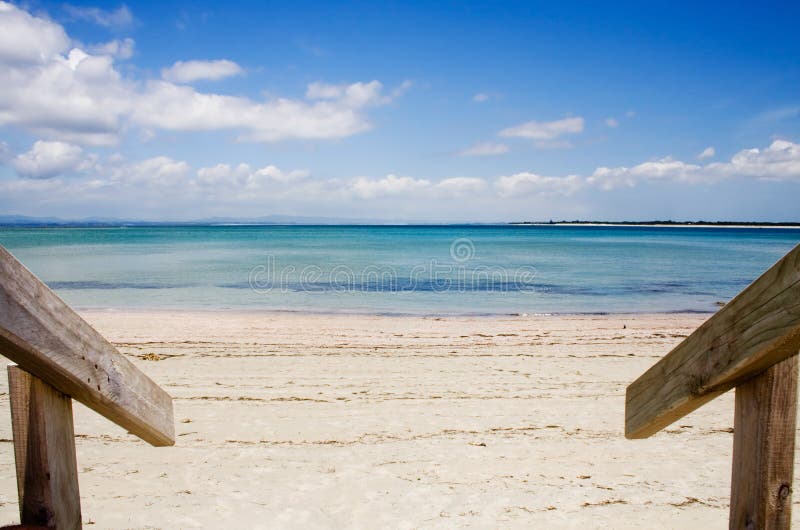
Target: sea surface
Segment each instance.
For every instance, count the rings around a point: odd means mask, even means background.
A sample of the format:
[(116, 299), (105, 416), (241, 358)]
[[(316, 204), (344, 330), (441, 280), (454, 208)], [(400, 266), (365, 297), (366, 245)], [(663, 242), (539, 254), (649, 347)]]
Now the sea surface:
[(800, 242), (800, 229), (742, 228), (469, 225), (465, 226), (250, 226), (70, 228), (0, 228), (0, 242), (69, 303), (78, 308), (143, 309), (262, 310), (431, 315), (466, 315), (592, 313), (713, 312)]

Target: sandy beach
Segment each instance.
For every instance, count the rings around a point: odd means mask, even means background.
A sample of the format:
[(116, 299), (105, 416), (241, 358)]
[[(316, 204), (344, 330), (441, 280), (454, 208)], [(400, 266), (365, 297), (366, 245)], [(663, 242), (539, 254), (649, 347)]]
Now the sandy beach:
[[(81, 314), (175, 398), (177, 445), (171, 448), (152, 448), (80, 405), (74, 407), (84, 524), (99, 528), (726, 528), (731, 466), (733, 393), (723, 396), (650, 439), (631, 442), (623, 438), (624, 388), (708, 317), (704, 315), (457, 317), (441, 318), (290, 314), (92, 311)], [(18, 521), (6, 377), (0, 378), (0, 451), (0, 524)]]

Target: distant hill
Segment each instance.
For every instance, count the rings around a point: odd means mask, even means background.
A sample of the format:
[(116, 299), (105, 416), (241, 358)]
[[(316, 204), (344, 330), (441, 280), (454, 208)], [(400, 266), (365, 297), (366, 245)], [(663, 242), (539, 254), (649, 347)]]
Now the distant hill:
[(370, 224), (407, 224), (400, 221), (388, 221), (384, 220), (335, 218), (326, 217), (274, 215), (254, 218), (218, 217), (205, 218), (193, 220), (157, 221), (96, 217), (77, 219), (66, 219), (54, 217), (36, 217), (17, 215), (0, 215), (0, 226), (13, 227), (109, 227), (132, 226), (204, 226), (227, 225), (261, 225), (284, 224), (311, 225)]

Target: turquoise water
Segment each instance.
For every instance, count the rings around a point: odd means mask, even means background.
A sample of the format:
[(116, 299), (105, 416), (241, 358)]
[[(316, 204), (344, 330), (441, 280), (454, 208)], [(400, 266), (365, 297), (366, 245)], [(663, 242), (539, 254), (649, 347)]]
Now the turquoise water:
[(240, 226), (232, 227), (143, 227), (96, 229), (40, 228), (0, 228), (0, 242), (74, 307), (85, 308), (111, 308), (242, 309), (405, 314), (621, 313), (636, 312), (715, 311), (715, 302), (731, 298), (800, 241), (800, 230), (704, 228), (523, 226)]

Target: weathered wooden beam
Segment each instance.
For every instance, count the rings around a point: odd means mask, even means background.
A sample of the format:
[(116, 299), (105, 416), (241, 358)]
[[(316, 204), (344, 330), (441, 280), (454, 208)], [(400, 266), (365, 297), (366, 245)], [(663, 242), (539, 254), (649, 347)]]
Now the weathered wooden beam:
[(730, 516), (730, 530), (756, 529), (777, 530), (788, 530), (791, 526), (791, 497), (793, 476), (798, 374), (798, 357), (794, 356), (772, 366), (754, 378), (736, 387), (733, 459)]
[(8, 373), (14, 447), (15, 454), (21, 523), (25, 525), (39, 526), (61, 530), (72, 530), (81, 528), (81, 515), (71, 398), (61, 393), (46, 383), (15, 366), (8, 366)]
[(626, 438), (646, 438), (717, 396), (772, 365), (798, 353), (800, 349), (800, 245), (798, 245), (669, 353), (628, 387), (626, 398)]
[(153, 445), (162, 446), (174, 444), (174, 427), (172, 401), (169, 395), (135, 366), (7, 251), (0, 245), (0, 353), (15, 362), (24, 370), (46, 382)]

